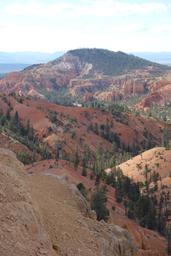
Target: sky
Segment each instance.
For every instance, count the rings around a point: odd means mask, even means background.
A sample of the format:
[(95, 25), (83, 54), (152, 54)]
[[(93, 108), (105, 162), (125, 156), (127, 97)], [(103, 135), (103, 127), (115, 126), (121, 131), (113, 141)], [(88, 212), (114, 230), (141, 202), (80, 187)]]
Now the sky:
[(66, 51), (72, 49), (88, 47), (91, 48), (103, 48), (115, 51), (134, 52), (142, 51), (149, 52), (171, 52), (171, 0), (108, 0), (0, 0), (0, 51), (30, 51), (49, 52)]

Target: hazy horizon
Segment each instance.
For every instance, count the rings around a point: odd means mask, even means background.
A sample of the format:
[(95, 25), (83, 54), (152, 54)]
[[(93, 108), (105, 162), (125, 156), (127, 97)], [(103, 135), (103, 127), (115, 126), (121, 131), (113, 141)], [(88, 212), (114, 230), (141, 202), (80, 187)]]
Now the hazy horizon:
[(0, 51), (0, 55), (2, 53), (13, 54), (17, 53), (18, 54), (35, 54), (33, 53), (40, 54), (53, 54), (58, 53), (62, 52), (60, 53), (65, 53), (71, 50), (91, 48), (90, 49), (92, 48), (97, 49), (103, 49), (116, 52), (119, 51), (124, 52), (128, 54), (145, 53), (162, 54), (164, 54), (171, 53), (171, 49), (170, 51), (124, 51), (121, 49), (117, 50), (117, 51), (106, 48), (90, 47), (81, 47), (77, 48), (74, 48), (61, 51), (63, 50), (57, 50), (50, 52), (52, 51), (27, 51), (29, 50), (21, 51)]

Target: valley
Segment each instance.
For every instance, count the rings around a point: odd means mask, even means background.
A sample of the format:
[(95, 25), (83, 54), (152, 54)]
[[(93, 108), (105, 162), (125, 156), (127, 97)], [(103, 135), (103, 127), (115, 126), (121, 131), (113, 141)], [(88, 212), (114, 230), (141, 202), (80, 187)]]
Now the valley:
[[(23, 191), (23, 196), (28, 193), (32, 201), (31, 205), (33, 214), (27, 217), (35, 219), (32, 230), (27, 222), (26, 234), (30, 236), (34, 230), (37, 230), (30, 247), (38, 253), (33, 255), (75, 255), (158, 256), (168, 256), (168, 239), (170, 218), (171, 160), (171, 152), (170, 148), (171, 138), (170, 108), (171, 98), (171, 71), (169, 67), (155, 63), (121, 52), (113, 52), (101, 49), (76, 49), (68, 52), (62, 56), (46, 64), (38, 64), (27, 67), (22, 71), (11, 73), (0, 79), (0, 145), (1, 169), (7, 169), (9, 186), (13, 186), (13, 171), (28, 192)], [(12, 210), (16, 217), (18, 227), (22, 235), (22, 227), (26, 221), (20, 222), (17, 208)], [(25, 250), (25, 256), (27, 252), (26, 240), (22, 240), (23, 249), (16, 243), (15, 253)], [(5, 249), (1, 254), (6, 256)], [(23, 212), (22, 220), (26, 218)], [(28, 200), (25, 195), (26, 205)], [(18, 174), (18, 168), (22, 174)], [(6, 193), (4, 187), (2, 193)]]

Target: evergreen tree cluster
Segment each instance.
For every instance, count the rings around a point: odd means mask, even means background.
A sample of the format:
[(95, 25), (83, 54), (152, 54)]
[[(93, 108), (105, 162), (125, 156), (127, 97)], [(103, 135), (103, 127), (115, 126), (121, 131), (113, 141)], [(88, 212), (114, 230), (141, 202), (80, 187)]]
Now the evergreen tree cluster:
[[(6, 113), (7, 114), (0, 114), (0, 128), (1, 130), (5, 130), (10, 136), (19, 141), (30, 149), (33, 153), (33, 157), (34, 158), (29, 161), (35, 161), (34, 157), (35, 153), (37, 153), (41, 155), (43, 159), (47, 159), (51, 158), (51, 155), (46, 146), (41, 143), (37, 136), (35, 136), (34, 131), (32, 126), (30, 126), (30, 122), (28, 121), (25, 126), (21, 121), (20, 119), (17, 111), (12, 116), (11, 111), (9, 107)], [(28, 160), (26, 160), (27, 156), (22, 154), (18, 154), (19, 159), (24, 161), (22, 162), (24, 163), (28, 163)]]
[[(142, 226), (151, 229), (155, 230), (159, 232), (164, 235), (166, 234), (166, 225), (168, 220), (169, 214), (168, 210), (170, 197), (170, 194), (164, 190), (159, 191), (156, 185), (160, 178), (155, 172), (149, 175), (148, 174), (149, 170), (145, 170), (146, 177), (150, 177), (149, 179), (147, 178), (144, 183), (136, 182), (132, 181), (129, 177), (125, 176), (120, 169), (116, 169), (111, 172), (106, 178), (107, 184), (113, 186), (115, 189), (115, 195), (117, 202), (124, 204), (126, 214), (129, 218), (134, 219)], [(151, 187), (152, 182), (153, 186)]]
[(103, 124), (99, 125), (96, 123), (94, 124), (90, 124), (88, 130), (90, 130), (96, 134), (102, 137), (108, 141), (113, 144), (115, 144), (117, 150), (121, 150), (123, 152), (128, 152), (132, 154), (133, 155), (137, 155), (140, 151), (141, 148), (137, 145), (131, 145), (133, 146), (127, 145), (121, 141), (120, 137), (117, 132), (112, 131), (113, 125), (108, 122), (105, 123), (107, 124)]

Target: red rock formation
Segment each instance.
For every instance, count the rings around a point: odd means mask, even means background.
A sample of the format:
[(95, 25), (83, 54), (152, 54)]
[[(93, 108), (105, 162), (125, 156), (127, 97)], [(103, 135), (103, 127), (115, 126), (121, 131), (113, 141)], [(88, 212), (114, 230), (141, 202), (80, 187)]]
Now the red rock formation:
[[(161, 81), (159, 85), (154, 83), (152, 87), (150, 82), (149, 84), (150, 79), (156, 80), (153, 73), (157, 69), (161, 69), (158, 67), (147, 67), (136, 70), (125, 71), (125, 75), (120, 75), (114, 76), (115, 72), (111, 71), (111, 75), (106, 75), (106, 62), (103, 68), (103, 61), (99, 68), (99, 63), (89, 63), (89, 60), (83, 60), (77, 56), (67, 53), (62, 57), (46, 64), (38, 65), (34, 65), (25, 69), (24, 71), (17, 73), (13, 73), (0, 80), (0, 92), (4, 92), (8, 93), (12, 92), (19, 93), (23, 95), (32, 94), (39, 97), (42, 92), (52, 92), (53, 94), (58, 93), (59, 88), (64, 87), (69, 96), (70, 95), (83, 98), (87, 93), (91, 93), (96, 98), (112, 101), (121, 97), (126, 98), (135, 95), (142, 95), (148, 90), (154, 91), (159, 87), (166, 84), (165, 80)], [(160, 74), (155, 74), (157, 78)], [(104, 92), (104, 95), (99, 95)]]
[(152, 107), (150, 106), (159, 105), (163, 106), (167, 103), (170, 103), (171, 101), (171, 85), (169, 81), (165, 80), (162, 80), (151, 84), (150, 89), (151, 92), (138, 104), (137, 105), (138, 108), (142, 108), (144, 109)]

